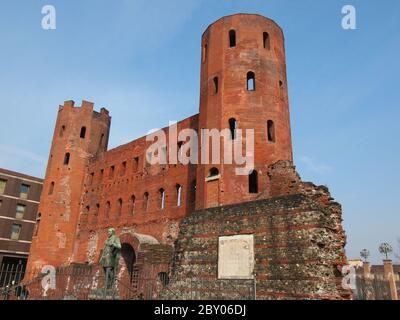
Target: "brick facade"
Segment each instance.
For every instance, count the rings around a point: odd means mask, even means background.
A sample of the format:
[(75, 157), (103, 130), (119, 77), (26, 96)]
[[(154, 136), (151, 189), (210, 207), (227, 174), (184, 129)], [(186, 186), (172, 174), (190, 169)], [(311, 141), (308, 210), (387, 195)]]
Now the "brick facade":
[[(133, 252), (136, 270), (154, 276), (162, 272), (169, 273), (175, 244), (182, 250), (192, 250), (183, 246), (189, 235), (197, 236), (190, 223), (209, 223), (216, 236), (235, 231), (220, 218), (232, 210), (237, 214), (245, 210), (249, 220), (266, 205), (262, 225), (254, 221), (245, 227), (247, 221), (238, 219), (237, 233), (250, 232), (261, 238), (263, 231), (259, 228), (268, 227), (265, 237), (289, 237), (293, 232), (288, 230), (282, 234), (267, 224), (273, 218), (279, 230), (282, 218), (286, 223), (303, 229), (306, 237), (328, 231), (320, 225), (324, 210), (313, 208), (316, 203), (330, 207), (331, 221), (338, 232), (331, 235), (338, 252), (327, 246), (325, 254), (332, 254), (328, 266), (301, 271), (307, 273), (326, 271), (326, 293), (316, 294), (314, 289), (310, 289), (309, 296), (337, 298), (341, 295), (332, 289), (336, 280), (333, 271), (334, 266), (343, 264), (344, 237), (340, 222), (340, 209), (331, 204), (328, 191), (321, 187), (302, 183), (292, 164), (292, 150), (283, 31), (274, 21), (258, 15), (240, 14), (222, 18), (209, 26), (202, 36), (202, 49), (200, 95), (200, 113), (177, 123), (177, 130), (190, 129), (199, 134), (199, 157), (205, 150), (200, 131), (204, 129), (254, 129), (255, 150), (253, 154), (256, 186), (252, 188), (249, 175), (236, 175), (234, 164), (224, 164), (224, 152), (220, 154), (219, 164), (165, 164), (149, 165), (146, 161), (146, 153), (151, 143), (144, 137), (107, 151), (110, 117), (107, 110), (103, 108), (99, 113), (93, 111), (93, 104), (85, 101), (77, 108), (72, 101), (66, 101), (59, 111), (39, 210), (43, 218), (38, 233), (33, 242), (29, 264), (32, 269), (48, 264), (66, 267), (72, 263), (92, 265), (97, 263), (109, 227), (114, 227), (129, 252)], [(309, 248), (303, 243), (304, 254), (295, 256), (293, 251), (288, 251), (289, 259), (303, 263), (326, 258), (316, 251), (308, 253)], [(164, 148), (168, 154), (180, 152), (175, 140), (170, 139), (170, 128), (163, 128), (168, 140)], [(260, 274), (267, 278), (271, 273), (261, 271), (265, 264), (256, 262)], [(255, 246), (274, 246), (278, 243), (257, 241)], [(278, 201), (279, 214), (266, 204)], [(285, 265), (283, 254), (271, 262)], [(208, 208), (215, 215), (208, 221)], [(257, 253), (263, 262), (269, 258)], [(254, 202), (262, 199), (271, 199), (266, 202)], [(275, 248), (272, 253), (276, 255), (279, 250)], [(214, 258), (216, 253), (209, 252)], [(293, 210), (300, 214), (293, 215)]]

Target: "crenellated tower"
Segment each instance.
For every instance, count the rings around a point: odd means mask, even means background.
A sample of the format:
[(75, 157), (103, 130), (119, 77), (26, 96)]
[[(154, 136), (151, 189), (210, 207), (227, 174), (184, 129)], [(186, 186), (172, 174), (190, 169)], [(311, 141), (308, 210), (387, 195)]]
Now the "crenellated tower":
[(254, 156), (255, 170), (247, 175), (237, 175), (235, 169), (238, 165), (224, 164), (222, 148), (220, 164), (199, 165), (197, 169), (197, 193), (196, 208), (200, 209), (253, 200), (269, 196), (268, 166), (280, 160), (292, 160), (292, 150), (284, 42), (284, 35), (280, 27), (273, 21), (260, 15), (248, 14), (238, 14), (222, 18), (210, 25), (202, 37), (201, 79), (199, 129), (230, 129), (231, 139), (235, 139), (235, 129), (254, 129)]
[(66, 101), (59, 109), (51, 147), (39, 209), (37, 226), (32, 243), (28, 265), (28, 271), (47, 265), (59, 266), (68, 264), (73, 252), (76, 230), (78, 221), (84, 181), (87, 166), (90, 159), (101, 154), (107, 150), (111, 119), (108, 111), (103, 107), (99, 113), (93, 110), (94, 104), (83, 100), (81, 107), (75, 107), (73, 101)]

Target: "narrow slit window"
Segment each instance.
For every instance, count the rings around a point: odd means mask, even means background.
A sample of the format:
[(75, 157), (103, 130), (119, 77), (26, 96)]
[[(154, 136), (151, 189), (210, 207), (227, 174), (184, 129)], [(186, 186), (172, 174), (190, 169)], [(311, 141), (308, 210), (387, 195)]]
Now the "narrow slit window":
[(95, 216), (98, 216), (100, 209), (100, 204), (96, 204), (95, 211), (94, 215), (95, 213)]
[(110, 168), (109, 175), (109, 179), (112, 179), (114, 177), (115, 167), (116, 166), (111, 166)]
[(161, 188), (159, 191), (160, 201), (160, 208), (162, 211), (165, 207), (165, 190)]
[(267, 137), (269, 142), (275, 142), (275, 131), (274, 122), (272, 120), (268, 120), (267, 125)]
[(55, 182), (51, 182), (49, 189), (48, 195), (52, 195), (54, 191)]
[(229, 33), (229, 43), (231, 48), (236, 46), (236, 31), (234, 30), (230, 30)]
[(178, 184), (176, 185), (177, 199), (177, 206), (180, 207), (181, 205), (181, 200), (182, 190), (182, 186)]
[(247, 90), (250, 91), (255, 91), (255, 76), (254, 72), (251, 71), (247, 73)]
[(149, 203), (148, 204), (149, 200), (149, 193), (147, 192), (145, 192), (143, 198), (143, 209), (144, 211), (148, 211)]
[(36, 223), (34, 229), (33, 236), (35, 236), (35, 238), (38, 234), (39, 229), (41, 220), (41, 213), (38, 213), (36, 220)]
[(108, 218), (110, 214), (111, 206), (111, 205), (110, 201), (107, 201), (105, 211), (107, 219)]
[(135, 204), (136, 200), (135, 195), (132, 195), (130, 201), (130, 211), (131, 215), (133, 215), (135, 211)]
[(65, 125), (63, 125), (60, 130), (59, 136), (62, 137), (64, 136), (65, 129)]
[(283, 95), (284, 97), (283, 92), (284, 94), (283, 89), (283, 81), (279, 81), (279, 93), (280, 99), (283, 99)]
[(120, 176), (124, 176), (126, 172), (126, 168), (127, 162), (125, 161), (123, 162), (122, 162), (120, 174)]
[(258, 193), (258, 172), (255, 170), (253, 170), (251, 174), (249, 176), (249, 193)]
[(205, 44), (203, 48), (202, 59), (203, 64), (205, 61), (206, 61), (208, 53), (208, 44)]
[(122, 211), (122, 207), (123, 203), (122, 199), (118, 199), (117, 204), (117, 216), (121, 216)]
[(270, 40), (269, 33), (265, 32), (263, 34), (263, 47), (268, 50), (270, 49)]
[(215, 95), (218, 94), (219, 88), (219, 81), (218, 77), (214, 77), (213, 81), (214, 85), (214, 93)]
[(85, 138), (86, 134), (86, 127), (82, 127), (80, 133), (80, 138), (83, 139)]
[(237, 123), (236, 119), (232, 118), (230, 119), (229, 120), (229, 126), (231, 134), (231, 139), (234, 140), (236, 139), (236, 135)]
[(136, 172), (138, 171), (139, 161), (139, 157), (135, 157), (133, 160), (133, 171)]
[(68, 165), (70, 161), (70, 153), (66, 153), (65, 156), (64, 161), (64, 165)]

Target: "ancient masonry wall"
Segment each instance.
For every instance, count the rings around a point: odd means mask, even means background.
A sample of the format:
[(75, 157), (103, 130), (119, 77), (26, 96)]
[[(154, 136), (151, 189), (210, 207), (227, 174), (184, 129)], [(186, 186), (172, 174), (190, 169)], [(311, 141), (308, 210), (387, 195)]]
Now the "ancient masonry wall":
[[(195, 298), (199, 299), (218, 298), (238, 298), (237, 293), (242, 291), (242, 296), (255, 291), (257, 299), (347, 299), (350, 293), (341, 287), (341, 267), (346, 264), (346, 260), (344, 248), (346, 240), (341, 224), (341, 206), (333, 201), (325, 187), (316, 187), (311, 184), (299, 182), (294, 189), (299, 193), (269, 199), (194, 212), (181, 222), (179, 237), (175, 246), (175, 261), (172, 268), (171, 283), (168, 290), (164, 294), (166, 298), (183, 299)], [(255, 259), (254, 274), (255, 280), (235, 281), (218, 280), (218, 244), (220, 236), (245, 235), (254, 234), (254, 251)], [(283, 161), (271, 170), (281, 169), (292, 172), (295, 177), (294, 167)], [(196, 278), (196, 286), (190, 285), (187, 279)]]

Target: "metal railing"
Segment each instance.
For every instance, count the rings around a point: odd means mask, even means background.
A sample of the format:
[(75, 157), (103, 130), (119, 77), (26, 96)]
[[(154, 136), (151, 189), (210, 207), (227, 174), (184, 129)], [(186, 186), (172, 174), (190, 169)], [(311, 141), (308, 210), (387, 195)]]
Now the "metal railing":
[(238, 300), (255, 300), (255, 280), (226, 280), (190, 278), (182, 279), (170, 279), (166, 273), (159, 274), (155, 277), (141, 276), (137, 270), (129, 273), (125, 270), (118, 273), (110, 286), (107, 282), (108, 278), (101, 269), (85, 265), (81, 267), (75, 267), (57, 268), (53, 276), (49, 273), (43, 273), (36, 271), (28, 272), (22, 268), (5, 267), (0, 270), (0, 299), (7, 300), (134, 300), (156, 300), (163, 299), (176, 300), (180, 299), (199, 300)]

